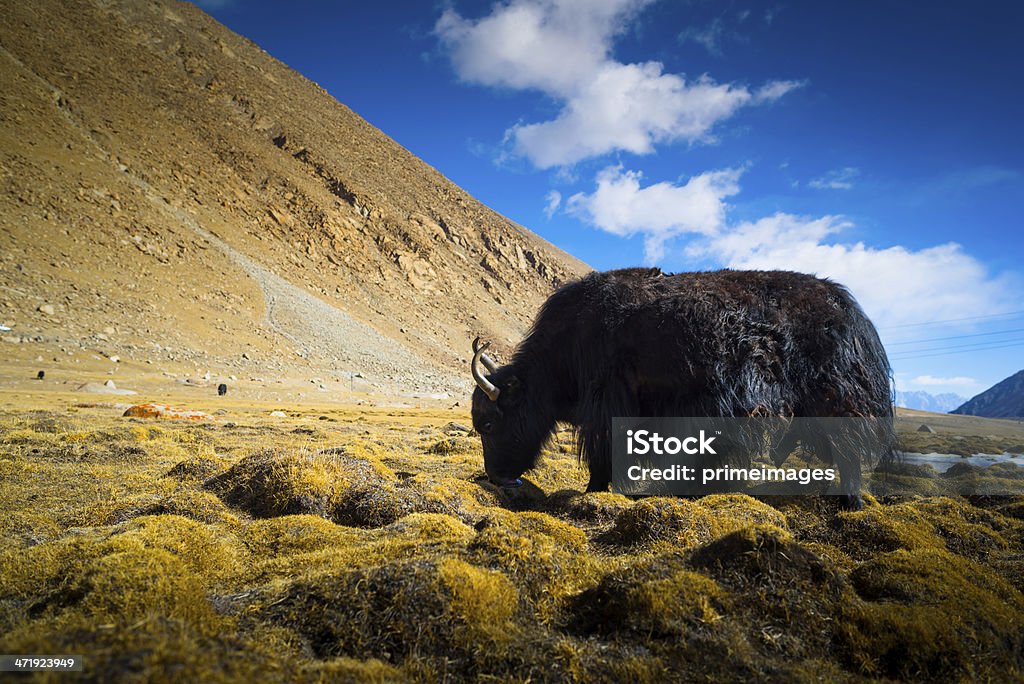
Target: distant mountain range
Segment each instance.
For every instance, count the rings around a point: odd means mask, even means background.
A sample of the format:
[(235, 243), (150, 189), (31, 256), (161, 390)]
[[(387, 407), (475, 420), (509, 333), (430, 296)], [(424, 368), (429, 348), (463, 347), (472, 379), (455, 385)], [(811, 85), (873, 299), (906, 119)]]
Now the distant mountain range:
[(933, 394), (923, 391), (896, 391), (895, 406), (938, 413), (948, 413), (965, 402), (966, 398), (957, 394), (949, 393)]
[(1024, 370), (1021, 370), (974, 397), (951, 412), (957, 414), (995, 418), (1024, 417)]

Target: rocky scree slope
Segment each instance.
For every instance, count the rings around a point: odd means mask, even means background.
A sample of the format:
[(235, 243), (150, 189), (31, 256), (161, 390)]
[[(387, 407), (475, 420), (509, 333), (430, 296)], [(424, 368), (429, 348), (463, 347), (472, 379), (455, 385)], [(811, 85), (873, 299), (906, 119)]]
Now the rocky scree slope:
[(548, 293), (588, 267), (483, 205), (311, 82), (189, 4), (161, 1), (147, 3), (90, 1), (16, 3), (3, 0), (0, 13), (0, 322), (12, 328), (5, 340), (90, 348), (136, 360), (166, 359), (227, 372), (362, 373), (368, 385), (387, 391), (466, 392), (469, 342), (476, 333), (494, 339), (499, 357), (510, 353)]

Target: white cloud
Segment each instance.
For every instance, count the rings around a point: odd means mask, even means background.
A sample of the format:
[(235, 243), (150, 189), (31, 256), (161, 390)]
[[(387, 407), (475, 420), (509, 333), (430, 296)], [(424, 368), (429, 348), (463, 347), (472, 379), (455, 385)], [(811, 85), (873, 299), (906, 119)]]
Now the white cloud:
[(754, 221), (730, 223), (726, 199), (738, 193), (742, 168), (705, 172), (678, 184), (663, 182), (642, 186), (642, 174), (611, 165), (598, 174), (596, 188), (591, 194), (577, 193), (566, 202), (568, 212), (597, 228), (624, 237), (643, 235), (646, 261), (654, 264), (663, 258), (669, 241), (684, 236), (693, 237), (685, 253), (695, 259), (734, 269), (782, 269), (816, 274), (846, 285), (879, 327), (933, 320), (943, 320), (1001, 312), (1014, 308), (1010, 293), (1018, 290), (1007, 276), (995, 276), (954, 242), (914, 250), (898, 245), (880, 248), (841, 239), (854, 225), (840, 216), (804, 217), (780, 212)]
[(562, 196), (560, 192), (556, 190), (550, 190), (545, 197), (546, 204), (544, 210), (544, 214), (550, 219), (557, 210), (561, 204)]
[(847, 190), (853, 188), (853, 182), (860, 174), (859, 169), (852, 167), (847, 167), (830, 171), (818, 178), (813, 179), (807, 183), (811, 188), (820, 189), (836, 189)]
[(729, 169), (709, 172), (689, 178), (685, 184), (679, 185), (663, 182), (641, 187), (640, 183), (642, 175), (638, 172), (626, 171), (620, 166), (609, 166), (597, 175), (597, 187), (592, 194), (576, 193), (567, 202), (568, 211), (582, 220), (610, 233), (625, 237), (641, 234), (645, 241), (645, 259), (652, 264), (663, 257), (666, 243), (670, 239), (688, 233), (712, 235), (724, 227), (726, 206), (724, 198), (739, 192), (738, 180), (743, 169)]
[(570, 93), (606, 62), (615, 34), (624, 29), (631, 17), (651, 0), (514, 0), (503, 4), (496, 4), (491, 14), (478, 20), (465, 19), (452, 9), (447, 9), (435, 25), (435, 31), (450, 50), (453, 63), (460, 78), (468, 82), (519, 89), (536, 89), (552, 94)]
[(457, 74), (468, 82), (517, 89), (534, 89), (548, 94), (563, 106), (558, 116), (550, 121), (513, 126), (506, 134), (516, 152), (526, 156), (539, 168), (569, 165), (581, 160), (619, 150), (642, 154), (650, 153), (656, 143), (676, 141), (704, 142), (713, 140), (712, 128), (742, 107), (774, 101), (802, 84), (794, 81), (773, 81), (753, 91), (742, 85), (717, 83), (707, 76), (689, 80), (679, 75), (666, 73), (660, 62), (625, 64), (610, 58), (614, 38), (650, 0), (512, 0), (495, 6), (491, 14), (478, 20), (468, 20), (449, 8), (438, 21), (434, 29), (449, 50)]
[(1008, 292), (1015, 291), (1004, 277), (993, 277), (979, 261), (964, 252), (960, 244), (950, 243), (914, 250), (899, 245), (883, 248), (868, 247), (862, 242), (837, 242), (833, 239), (853, 226), (848, 220), (833, 216), (811, 218), (779, 213), (753, 222), (743, 222), (691, 249), (690, 254), (709, 256), (732, 269), (784, 269), (812, 273), (835, 280), (847, 286), (878, 326), (891, 326), (929, 319), (936, 320), (987, 314), (1005, 310), (1010, 305)]
[(700, 44), (713, 56), (720, 57), (723, 53), (721, 45), (722, 39), (725, 32), (725, 27), (721, 17), (717, 17), (704, 27), (688, 27), (679, 33), (678, 38), (679, 42), (684, 44), (690, 41)]
[(921, 375), (910, 380), (910, 384), (925, 386), (972, 386), (980, 384), (975, 378), (963, 376), (947, 377), (939, 377), (928, 375)]

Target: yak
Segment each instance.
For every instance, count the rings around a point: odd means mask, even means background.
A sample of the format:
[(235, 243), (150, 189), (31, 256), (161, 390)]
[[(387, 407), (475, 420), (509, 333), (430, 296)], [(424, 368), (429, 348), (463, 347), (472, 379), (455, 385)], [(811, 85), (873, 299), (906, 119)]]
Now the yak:
[[(476, 384), (472, 399), (472, 421), (482, 440), (485, 470), (492, 483), (506, 488), (521, 484), (520, 476), (536, 466), (541, 449), (559, 421), (576, 429), (579, 458), (589, 471), (588, 491), (606, 491), (612, 479), (611, 426), (613, 417), (667, 416), (712, 417), (778, 416), (783, 417), (872, 417), (892, 429), (891, 370), (877, 331), (848, 290), (836, 282), (797, 272), (724, 270), (667, 274), (656, 268), (630, 268), (589, 274), (561, 287), (548, 298), (508, 364), (500, 367), (485, 353), (486, 345), (474, 340), (471, 372)], [(860, 508), (861, 455), (829, 453), (817, 456), (837, 461), (845, 506)]]

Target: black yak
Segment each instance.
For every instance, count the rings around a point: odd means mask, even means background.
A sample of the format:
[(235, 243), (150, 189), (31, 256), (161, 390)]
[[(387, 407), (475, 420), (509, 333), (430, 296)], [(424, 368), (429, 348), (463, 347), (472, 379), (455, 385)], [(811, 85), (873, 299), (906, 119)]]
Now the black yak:
[[(806, 274), (782, 271), (720, 271), (665, 274), (655, 267), (592, 273), (559, 289), (547, 301), (508, 365), (497, 367), (476, 340), (471, 370), (477, 385), (472, 398), (472, 421), (482, 440), (486, 473), (495, 485), (514, 486), (521, 475), (535, 466), (541, 449), (559, 421), (576, 427), (579, 456), (590, 472), (588, 492), (608, 489), (612, 474), (611, 427), (613, 417), (645, 416), (724, 417), (747, 416), (878, 417), (891, 427), (890, 364), (874, 327), (849, 292), (838, 284)], [(861, 456), (832, 455), (839, 469), (846, 506), (860, 506)]]

